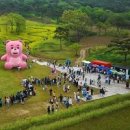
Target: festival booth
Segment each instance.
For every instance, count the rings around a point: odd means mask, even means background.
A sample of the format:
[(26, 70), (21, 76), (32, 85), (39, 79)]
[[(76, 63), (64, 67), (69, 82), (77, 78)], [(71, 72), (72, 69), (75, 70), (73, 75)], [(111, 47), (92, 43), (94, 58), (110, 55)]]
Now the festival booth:
[(125, 72), (118, 72), (117, 74), (121, 76), (125, 75)]
[(94, 60), (90, 63), (92, 63), (92, 65), (102, 66), (110, 68), (112, 67), (112, 64), (109, 62), (102, 61), (98, 60)]
[[(130, 71), (130, 67), (118, 66), (120, 65), (116, 66), (118, 65), (114, 65), (113, 67), (112, 65), (112, 68), (118, 71), (126, 72), (127, 70)], [(130, 73), (128, 73), (129, 74), (130, 76)]]
[(130, 77), (130, 67), (124, 66), (126, 67), (123, 66), (115, 65), (113, 66), (112, 66), (114, 70), (118, 71), (117, 72), (117, 75), (125, 75), (126, 76), (126, 80), (128, 80)]
[(92, 62), (84, 60), (83, 60), (82, 63), (83, 66), (87, 66)]
[(110, 70), (112, 74), (117, 74), (119, 72), (114, 69), (112, 69)]
[(91, 66), (97, 69), (99, 69), (97, 70), (101, 73), (110, 75), (112, 72), (111, 73), (110, 69), (112, 65), (110, 62), (107, 62), (98, 60), (94, 60), (91, 62)]

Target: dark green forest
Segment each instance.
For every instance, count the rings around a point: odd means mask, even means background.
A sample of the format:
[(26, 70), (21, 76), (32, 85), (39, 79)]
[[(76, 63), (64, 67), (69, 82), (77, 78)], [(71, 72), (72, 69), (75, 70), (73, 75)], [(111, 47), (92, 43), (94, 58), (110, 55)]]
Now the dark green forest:
[(0, 0), (0, 13), (1, 15), (9, 12), (16, 12), (28, 17), (31, 16), (37, 16), (41, 17), (45, 16), (49, 17), (54, 18), (60, 17), (65, 10), (70, 10), (86, 8), (88, 6), (92, 8), (95, 7), (100, 7), (105, 9), (109, 11), (110, 10), (114, 12), (126, 12), (130, 11), (130, 0), (99, 0), (101, 1), (93, 0)]

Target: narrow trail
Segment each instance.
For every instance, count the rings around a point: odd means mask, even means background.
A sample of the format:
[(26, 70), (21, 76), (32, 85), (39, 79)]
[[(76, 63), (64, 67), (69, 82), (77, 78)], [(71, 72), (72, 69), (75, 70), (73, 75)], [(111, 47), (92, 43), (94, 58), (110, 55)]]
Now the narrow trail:
[(80, 51), (80, 55), (79, 58), (76, 59), (75, 64), (76, 65), (80, 65), (81, 63), (86, 57), (87, 56), (89, 55), (88, 50), (91, 48), (87, 47), (86, 48), (82, 48)]

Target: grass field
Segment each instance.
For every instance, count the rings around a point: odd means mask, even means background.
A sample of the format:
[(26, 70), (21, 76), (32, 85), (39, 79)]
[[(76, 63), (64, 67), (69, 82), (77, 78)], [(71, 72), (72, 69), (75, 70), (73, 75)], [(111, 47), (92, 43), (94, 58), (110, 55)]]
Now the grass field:
[(37, 117), (27, 119), (23, 120), (20, 120), (14, 123), (14, 125), (10, 124), (6, 125), (2, 130), (11, 130), (20, 129), (39, 130), (59, 130), (65, 128), (65, 127), (74, 126), (77, 124), (84, 122), (84, 121), (89, 122), (90, 120), (94, 120), (99, 118), (105, 115), (107, 116), (109, 114), (110, 115), (117, 111), (125, 109), (129, 107), (130, 107), (130, 94), (126, 94), (128, 95), (119, 95), (113, 96), (106, 98), (102, 98), (104, 99), (97, 100), (84, 104), (80, 106), (73, 107), (65, 111), (63, 110), (51, 115), (41, 115)]
[[(9, 71), (4, 69), (3, 67), (3, 63), (1, 63), (0, 66), (0, 97), (8, 96), (12, 95), (21, 90), (23, 90), (23, 88), (21, 85), (21, 80), (25, 78), (28, 78), (28, 76), (32, 76), (40, 78), (50, 75), (50, 69), (46, 67), (42, 67), (35, 64), (32, 64), (32, 68), (30, 69), (20, 71), (14, 70)], [(44, 113), (45, 108), (44, 107), (44, 102), (42, 101), (46, 101), (48, 98), (48, 94), (44, 93), (43, 95), (43, 91), (42, 88), (37, 86), (36, 88), (37, 94), (35, 97), (30, 97), (25, 103), (25, 105), (18, 104), (10, 107), (10, 108), (8, 111), (6, 107), (2, 107), (0, 110), (0, 116), (2, 117), (0, 120), (0, 124), (9, 122), (17, 120), (17, 119), (26, 117), (36, 115), (36, 113), (39, 114)], [(37, 104), (38, 107), (34, 106)]]
[[(8, 110), (4, 105), (0, 110), (0, 116), (2, 117), (0, 120), (0, 125), (10, 122), (16, 121), (16, 120), (25, 118), (30, 117), (41, 115), (47, 113), (47, 108), (49, 97), (50, 99), (49, 92), (49, 87), (48, 89), (43, 91), (42, 87), (40, 86), (35, 86), (37, 95), (33, 97), (30, 97), (26, 100), (24, 105), (20, 104), (12, 105)], [(55, 74), (51, 74), (51, 69), (47, 67), (43, 66), (40, 66), (34, 63), (32, 63), (32, 68), (30, 69), (18, 71), (17, 69), (10, 70), (5, 70), (3, 66), (3, 63), (0, 63), (0, 97), (4, 98), (4, 96), (9, 96), (15, 94), (16, 94), (16, 92), (23, 90), (23, 88), (20, 83), (22, 79), (27, 78), (31, 76), (35, 77), (40, 79), (45, 77), (46, 76), (54, 77), (59, 73)], [(75, 91), (76, 93), (77, 89), (78, 88), (71, 86), (71, 91), (67, 93), (64, 93), (62, 87), (59, 88), (55, 86), (54, 85), (53, 89), (55, 92), (57, 97), (61, 94), (63, 94), (65, 96), (73, 96), (73, 92)], [(64, 109), (66, 108), (62, 105), (60, 105), (60, 109)], [(96, 93), (100, 92), (96, 89), (93, 91)], [(74, 103), (74, 105), (80, 105), (75, 103)], [(82, 101), (81, 104), (83, 103)]]
[(64, 130), (80, 130), (78, 129), (83, 130), (129, 130), (130, 128), (129, 122), (130, 120), (130, 107), (127, 107), (127, 108), (120, 110), (117, 111), (110, 114), (105, 115), (98, 118), (93, 119), (85, 121), (81, 123), (69, 128), (68, 126), (66, 129), (61, 129)]
[(52, 39), (54, 40), (49, 40), (44, 43), (40, 43), (36, 46), (33, 48), (32, 49), (32, 55), (44, 58), (45, 59), (52, 59), (50, 60), (55, 59), (59, 61), (59, 62), (63, 61), (61, 62), (64, 63), (66, 59), (70, 59), (73, 63), (74, 61), (77, 57), (75, 57), (75, 53), (73, 50), (72, 52), (71, 45), (68, 45), (63, 42), (63, 50), (60, 50), (59, 43), (59, 41)]
[[(18, 91), (23, 89), (20, 85), (22, 79), (27, 78), (31, 76), (32, 76), (36, 77), (41, 78), (45, 76), (48, 76), (49, 75), (51, 70), (50, 69), (46, 67), (42, 67), (35, 64), (32, 64), (32, 68), (30, 69), (25, 70), (21, 70), (20, 72), (16, 69), (11, 70), (9, 71), (10, 70), (5, 70), (4, 67), (3, 63), (0, 63), (0, 78), (1, 76), (0, 81), (0, 96), (8, 96), (10, 94), (14, 94)], [(40, 71), (43, 70), (42, 72)]]

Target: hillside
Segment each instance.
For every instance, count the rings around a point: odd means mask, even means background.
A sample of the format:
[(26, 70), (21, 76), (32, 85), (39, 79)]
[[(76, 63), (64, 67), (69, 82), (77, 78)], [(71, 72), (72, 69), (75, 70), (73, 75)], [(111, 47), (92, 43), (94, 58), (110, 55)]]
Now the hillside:
[(32, 17), (36, 16), (44, 18), (43, 17), (57, 18), (60, 17), (62, 13), (66, 10), (72, 9), (79, 9), (83, 7), (89, 6), (94, 7), (102, 7), (102, 8), (110, 10), (116, 12), (124, 12), (129, 11), (130, 7), (130, 1), (128, 0), (99, 0), (101, 1), (95, 0), (59, 0), (23, 0), (0, 0), (0, 13), (1, 15), (9, 12), (17, 12), (27, 17)]
[(81, 2), (83, 6), (88, 5), (92, 7), (101, 7), (105, 9), (111, 10), (115, 12), (119, 12), (128, 11), (130, 10), (130, 1), (128, 0), (79, 0), (80, 4)]

